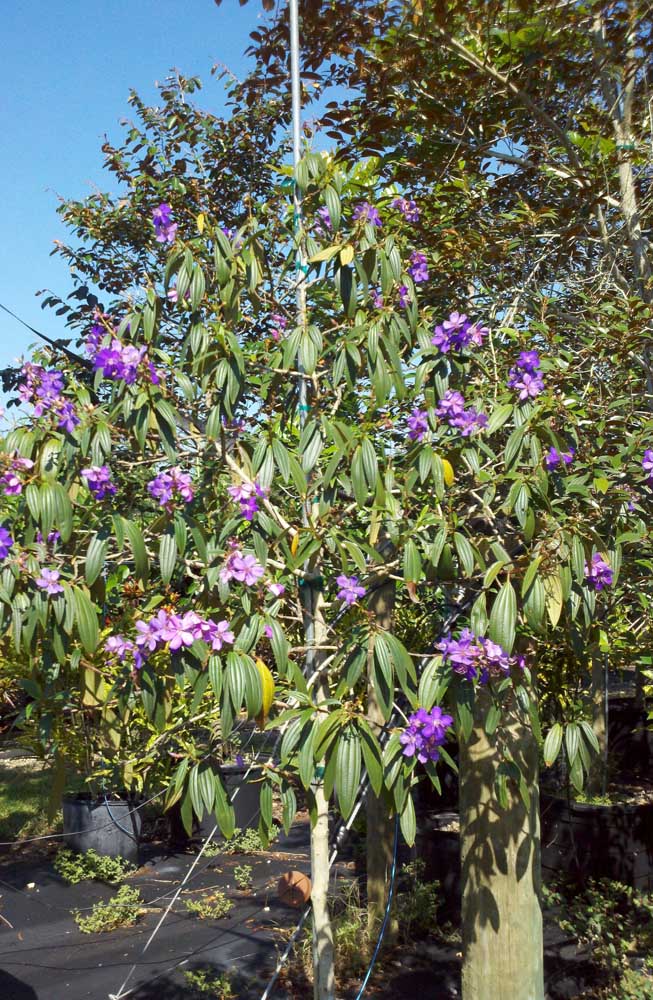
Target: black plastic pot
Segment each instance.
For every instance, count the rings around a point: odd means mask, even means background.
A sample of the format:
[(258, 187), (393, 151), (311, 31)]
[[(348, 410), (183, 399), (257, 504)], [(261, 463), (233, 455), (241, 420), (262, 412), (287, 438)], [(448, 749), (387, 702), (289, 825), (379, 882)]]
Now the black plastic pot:
[[(242, 829), (257, 828), (260, 817), (260, 780), (262, 772), (260, 768), (256, 767), (250, 770), (248, 765), (223, 764), (218, 766), (227, 794), (233, 802), (236, 827)], [(189, 839), (182, 822), (180, 804), (176, 803), (166, 813), (169, 823), (171, 847), (183, 849), (187, 844)], [(194, 831), (198, 837), (206, 838), (211, 832), (216, 823), (215, 815), (206, 813), (199, 824), (195, 824)]]
[[(227, 794), (232, 802), (235, 816), (235, 827), (242, 829), (257, 828), (260, 820), (260, 807), (261, 769), (256, 767), (251, 770), (248, 765), (228, 764), (223, 764), (218, 767)], [(212, 814), (204, 816), (200, 824), (200, 836), (207, 837), (215, 825), (215, 818)]]
[(423, 877), (425, 881), (439, 881), (441, 901), (438, 913), (438, 919), (459, 919), (461, 903), (461, 847), (459, 830), (455, 828), (458, 823), (458, 812), (451, 811), (424, 816), (418, 824), (414, 853), (416, 857), (423, 860), (425, 865)]
[(637, 804), (589, 805), (572, 802), (541, 793), (542, 865), (544, 871), (564, 873), (583, 879), (588, 877), (613, 879), (646, 891), (653, 888), (653, 803)]
[(63, 832), (68, 835), (65, 839), (65, 846), (82, 853), (92, 849), (102, 856), (121, 857), (133, 862), (138, 861), (138, 848), (142, 824), (142, 819), (137, 800), (133, 798), (126, 798), (113, 799), (109, 797), (94, 798), (89, 795), (70, 795), (63, 798)]

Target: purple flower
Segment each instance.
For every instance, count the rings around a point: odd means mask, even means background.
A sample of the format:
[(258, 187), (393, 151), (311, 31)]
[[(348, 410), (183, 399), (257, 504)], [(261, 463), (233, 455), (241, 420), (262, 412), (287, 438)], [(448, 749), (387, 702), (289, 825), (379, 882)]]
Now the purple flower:
[(570, 448), (569, 452), (565, 453), (556, 451), (558, 450), (553, 446), (551, 446), (544, 459), (545, 465), (548, 471), (551, 471), (559, 465), (563, 465), (566, 466), (571, 464), (574, 458), (575, 452), (575, 448)]
[(242, 516), (248, 521), (252, 521), (255, 514), (259, 510), (258, 499), (266, 496), (266, 492), (262, 489), (258, 483), (244, 482), (238, 485), (228, 486), (227, 491), (232, 498), (240, 504), (241, 512)]
[(368, 202), (362, 202), (355, 207), (353, 214), (353, 220), (357, 221), (361, 220), (379, 228), (382, 224), (381, 218), (376, 208)]
[(324, 236), (328, 235), (333, 229), (332, 222), (328, 208), (326, 206), (322, 206), (317, 211), (318, 218), (315, 224), (315, 229), (318, 234)]
[(40, 576), (35, 579), (36, 585), (50, 595), (54, 595), (63, 592), (63, 586), (58, 582), (60, 577), (59, 571), (42, 568)]
[(519, 375), (513, 370), (513, 374), (511, 374), (509, 381), (509, 386), (518, 390), (518, 398), (521, 401), (537, 397), (544, 389), (544, 384), (540, 373), (533, 375), (525, 371)]
[(137, 670), (143, 666), (145, 659), (138, 647), (130, 640), (121, 635), (115, 635), (107, 638), (104, 645), (111, 658), (115, 658), (118, 662), (122, 663), (131, 658), (132, 660), (132, 669)]
[(266, 638), (271, 639), (272, 638), (274, 633), (273, 632), (272, 626), (268, 624), (267, 623), (264, 627), (264, 634)]
[(21, 401), (34, 404), (34, 416), (39, 417), (51, 413), (57, 417), (57, 426), (71, 433), (80, 422), (72, 403), (64, 399), (61, 395), (64, 385), (63, 375), (55, 370), (47, 370), (40, 366), (27, 362), (23, 367), (22, 371), (25, 381), (18, 386), (19, 394)]
[(383, 307), (384, 301), (383, 296), (380, 290), (376, 289), (372, 289), (371, 292), (372, 303), (374, 307), (379, 309)]
[(102, 314), (96, 313), (94, 322), (87, 335), (85, 344), (87, 352), (93, 357), (100, 348), (103, 340), (107, 333), (105, 325), (101, 322)]
[(227, 584), (233, 579), (248, 586), (254, 585), (264, 574), (264, 569), (252, 555), (243, 555), (238, 548), (234, 547), (229, 555), (220, 571), (220, 579), (222, 583)]
[(649, 482), (653, 482), (653, 450), (647, 449), (644, 453), (642, 464), (643, 469), (647, 474)]
[(464, 313), (453, 311), (448, 319), (436, 327), (431, 343), (445, 354), (451, 349), (462, 350), (470, 345), (481, 346), (489, 331), (485, 328), (476, 323), (472, 324)]
[(192, 488), (192, 480), (189, 474), (181, 472), (180, 467), (174, 467), (168, 472), (159, 473), (155, 478), (148, 483), (147, 489), (151, 496), (159, 501), (159, 505), (170, 511), (176, 499), (190, 504), (194, 497), (194, 492)]
[(489, 677), (494, 676), (508, 675), (512, 666), (524, 667), (524, 657), (512, 657), (499, 645), (484, 637), (476, 637), (469, 628), (464, 628), (456, 641), (449, 636), (444, 638), (437, 644), (437, 648), (442, 652), (444, 661), (449, 663), (454, 672), (470, 681), (478, 678), (481, 683), (486, 683)]
[(195, 640), (196, 636), (197, 617), (194, 612), (188, 612), (180, 616), (176, 614), (170, 614), (166, 625), (162, 628), (160, 633), (161, 639), (169, 644), (169, 648), (174, 651), (178, 650), (183, 647), (188, 647), (192, 646)]
[(439, 748), (446, 740), (446, 730), (453, 724), (453, 718), (449, 715), (443, 713), (441, 707), (435, 706), (428, 712), (424, 709), (419, 709), (408, 718), (408, 724), (405, 730), (399, 735), (399, 740), (403, 747), (403, 755), (409, 757), (416, 756), (420, 763), (435, 762), (440, 758)]
[(509, 370), (508, 387), (517, 389), (519, 401), (524, 401), (530, 398), (534, 398), (544, 391), (544, 385), (540, 369), (540, 359), (538, 351), (523, 351), (519, 355), (515, 366)]
[(213, 650), (217, 651), (221, 650), (224, 644), (233, 644), (235, 637), (228, 621), (222, 620), (218, 622), (208, 619), (206, 623), (208, 630), (202, 636), (203, 639), (211, 644)]
[(400, 308), (405, 308), (409, 305), (410, 301), (410, 295), (408, 287), (404, 285), (401, 285), (398, 290), (398, 303)]
[(419, 222), (420, 211), (415, 201), (407, 198), (398, 196), (391, 202), (391, 207), (401, 212), (405, 219), (410, 222)]
[(145, 346), (137, 347), (130, 345), (124, 345), (119, 339), (114, 337), (109, 346), (101, 347), (93, 357), (93, 364), (95, 372), (101, 372), (104, 378), (116, 381), (122, 381), (128, 385), (134, 384), (142, 373), (153, 384), (159, 384), (160, 377), (146, 357), (147, 350)]
[(436, 409), (436, 415), (450, 422), (455, 418), (459, 417), (464, 411), (465, 403), (464, 398), (460, 392), (453, 390), (447, 390), (444, 395), (440, 400)]
[(274, 595), (272, 596), (278, 597), (282, 596), (285, 592), (286, 589), (284, 585), (279, 583), (270, 582), (267, 586), (268, 591)]
[(408, 435), (411, 440), (418, 441), (422, 440), (428, 430), (428, 417), (427, 412), (418, 408), (414, 408), (407, 420), (409, 431)]
[(429, 275), (426, 255), (415, 250), (411, 255), (408, 271), (416, 284), (423, 283), (429, 280)]
[(172, 210), (170, 205), (166, 203), (162, 203), (156, 208), (152, 210), (152, 219), (155, 231), (155, 237), (157, 242), (166, 243), (171, 243), (175, 241), (178, 225), (172, 221)]
[(472, 407), (465, 409), (465, 400), (459, 391), (448, 390), (441, 399), (435, 411), (437, 415), (446, 421), (450, 426), (460, 430), (462, 436), (467, 437), (487, 426), (488, 422), (487, 416)]
[(271, 333), (274, 340), (276, 341), (280, 340), (288, 325), (288, 321), (285, 316), (275, 313), (270, 318), (273, 325), (271, 329)]
[(32, 460), (16, 455), (10, 461), (9, 469), (0, 478), (0, 484), (2, 484), (5, 495), (18, 495), (22, 493), (23, 483), (18, 473), (24, 470), (30, 470), (34, 464)]
[(365, 588), (359, 584), (357, 576), (348, 577), (342, 573), (336, 579), (336, 583), (340, 589), (337, 594), (337, 598), (344, 601), (348, 605), (353, 605), (359, 597), (365, 596)]
[(10, 549), (14, 546), (14, 541), (11, 535), (4, 526), (0, 526), (0, 560), (4, 561), (8, 557)]
[(540, 361), (539, 353), (534, 350), (520, 352), (517, 361), (517, 367), (531, 374), (536, 374), (539, 370), (541, 362)]
[(116, 487), (112, 481), (110, 469), (106, 465), (90, 467), (82, 470), (81, 474), (84, 478), (90, 491), (96, 499), (100, 500), (104, 499), (106, 495), (114, 495), (116, 492)]
[(600, 591), (606, 587), (612, 586), (613, 580), (613, 571), (609, 564), (603, 558), (598, 552), (592, 556), (591, 564), (585, 563), (585, 576), (588, 587), (595, 591)]

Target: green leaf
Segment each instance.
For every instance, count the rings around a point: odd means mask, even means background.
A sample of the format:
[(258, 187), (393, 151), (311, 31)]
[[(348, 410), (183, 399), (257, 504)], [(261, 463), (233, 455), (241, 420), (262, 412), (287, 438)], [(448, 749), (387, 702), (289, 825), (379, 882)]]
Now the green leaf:
[(565, 745), (568, 759), (571, 767), (577, 758), (580, 738), (580, 731), (578, 725), (574, 723), (569, 723), (566, 728), (565, 735)]
[(474, 571), (475, 560), (473, 548), (467, 538), (459, 532), (455, 532), (453, 537), (455, 549), (466, 576), (471, 576)]
[(290, 785), (282, 790), (281, 794), (282, 806), (282, 817), (284, 832), (288, 835), (297, 811), (297, 802), (294, 790)]
[(98, 617), (96, 609), (85, 592), (80, 588), (75, 586), (73, 589), (75, 609), (75, 618), (79, 635), (83, 646), (88, 653), (92, 653), (96, 650), (99, 639)]
[(422, 576), (422, 565), (420, 556), (417, 547), (412, 539), (408, 539), (404, 545), (403, 563), (404, 579), (408, 582), (419, 582)]
[(380, 745), (370, 728), (364, 720), (359, 720), (360, 742), (365, 768), (374, 794), (379, 796), (383, 783), (383, 765)]
[(149, 562), (144, 539), (141, 529), (132, 521), (130, 521), (125, 518), (120, 518), (122, 526), (131, 546), (133, 555), (135, 572), (136, 576), (146, 583), (149, 577)]
[(261, 817), (267, 829), (269, 829), (272, 823), (273, 805), (273, 796), (272, 787), (269, 781), (264, 781), (261, 786), (260, 795), (260, 805)]
[(521, 592), (522, 598), (526, 595), (537, 573), (538, 568), (542, 560), (542, 556), (538, 556), (530, 563), (527, 569), (522, 582)]
[(554, 763), (558, 756), (562, 745), (563, 731), (562, 727), (560, 723), (555, 723), (547, 735), (544, 743), (543, 752), (544, 761), (547, 766), (551, 766)]
[(349, 726), (340, 733), (337, 746), (336, 775), (335, 779), (338, 801), (343, 816), (346, 820), (351, 814), (359, 789), (361, 769), (361, 751), (360, 734), (354, 726)]
[(579, 723), (579, 724), (585, 739), (592, 749), (596, 754), (600, 754), (600, 746), (596, 735), (590, 723), (584, 720)]
[(177, 557), (177, 545), (174, 534), (166, 533), (161, 536), (159, 547), (159, 557), (161, 577), (164, 584), (168, 584), (173, 575)]
[(490, 707), (487, 714), (485, 722), (485, 730), (488, 736), (490, 736), (494, 733), (501, 718), (501, 710), (494, 702)]
[(539, 575), (533, 581), (524, 600), (524, 610), (528, 624), (536, 630), (541, 630), (543, 626), (546, 604), (546, 596), (543, 583)]
[(300, 779), (304, 788), (308, 789), (313, 779), (315, 767), (314, 754), (314, 746), (317, 730), (317, 726), (315, 722), (304, 736), (300, 751), (298, 757), (298, 767)]
[(516, 597), (514, 589), (510, 581), (505, 581), (494, 601), (490, 615), (489, 624), (489, 635), (491, 640), (501, 645), (509, 654), (512, 650), (515, 637), (517, 614)]
[(85, 578), (88, 585), (92, 586), (95, 582), (103, 569), (106, 555), (108, 540), (105, 538), (101, 538), (95, 533), (92, 537), (87, 550), (85, 562)]
[(215, 799), (215, 817), (222, 834), (228, 839), (232, 837), (235, 829), (235, 820), (234, 809), (227, 795), (220, 777), (216, 774), (214, 787)]
[(449, 681), (447, 676), (445, 675), (441, 657), (437, 656), (426, 665), (420, 679), (418, 691), (418, 704), (429, 711), (435, 704), (439, 704), (448, 686)]
[(409, 793), (406, 798), (405, 805), (400, 817), (400, 825), (403, 836), (407, 844), (410, 846), (414, 845), (416, 834), (416, 815), (412, 797)]

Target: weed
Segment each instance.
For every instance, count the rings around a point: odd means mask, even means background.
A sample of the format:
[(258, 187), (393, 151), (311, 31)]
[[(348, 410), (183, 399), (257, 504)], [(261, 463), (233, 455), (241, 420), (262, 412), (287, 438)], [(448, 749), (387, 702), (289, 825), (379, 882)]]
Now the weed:
[(213, 1000), (235, 1000), (236, 995), (233, 991), (231, 979), (228, 973), (216, 974), (208, 970), (197, 970), (195, 971), (186, 971), (184, 975), (187, 983), (194, 993), (202, 997), (207, 997)]
[(234, 868), (234, 879), (238, 888), (242, 890), (246, 890), (251, 888), (253, 883), (252, 876), (253, 868), (249, 865), (241, 865)]
[(636, 955), (649, 956), (653, 945), (653, 894), (640, 892), (629, 886), (614, 881), (604, 880), (589, 880), (584, 887), (568, 886), (561, 882), (543, 891), (544, 906), (556, 908), (555, 918), (561, 929), (576, 938), (580, 945), (587, 946), (597, 963), (615, 981), (605, 994), (599, 994), (607, 1000), (653, 1000), (653, 980), (644, 960), (644, 970), (640, 972), (630, 967), (629, 962)]
[(432, 932), (437, 923), (436, 918), (438, 906), (439, 883), (423, 881), (425, 862), (420, 858), (403, 866), (400, 874), (398, 891), (395, 900), (394, 915), (398, 923), (401, 938), (407, 942), (412, 942), (415, 938), (424, 937)]
[(233, 836), (229, 841), (225, 841), (222, 849), (224, 853), (229, 854), (241, 853), (245, 854), (261, 852), (265, 849), (257, 830), (249, 828), (243, 830), (236, 828)]
[(85, 916), (77, 909), (71, 912), (81, 932), (86, 934), (108, 932), (118, 928), (132, 926), (138, 919), (142, 902), (139, 890), (123, 884), (112, 899), (106, 902), (99, 902), (95, 904), (89, 914)]
[(189, 912), (197, 916), (201, 919), (219, 919), (225, 917), (233, 907), (233, 902), (228, 899), (224, 893), (219, 890), (216, 890), (198, 899), (190, 899), (186, 901), (186, 907)]
[(75, 884), (85, 880), (94, 879), (112, 884), (117, 884), (128, 874), (135, 870), (135, 866), (121, 857), (107, 857), (98, 854), (92, 849), (84, 853), (78, 853), (66, 848), (61, 848), (58, 852), (53, 863), (56, 872), (69, 883)]

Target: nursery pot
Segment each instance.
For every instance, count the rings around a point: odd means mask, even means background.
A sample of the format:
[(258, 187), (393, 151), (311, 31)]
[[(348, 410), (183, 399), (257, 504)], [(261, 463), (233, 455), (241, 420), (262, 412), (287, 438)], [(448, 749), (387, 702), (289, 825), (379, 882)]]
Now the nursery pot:
[(138, 861), (138, 847), (142, 824), (142, 818), (136, 799), (124, 797), (118, 799), (107, 796), (95, 797), (83, 794), (63, 796), (63, 829), (66, 846), (78, 852), (85, 852), (91, 849), (104, 856), (121, 857), (132, 862)]
[(581, 878), (609, 878), (643, 890), (650, 890), (653, 886), (653, 803), (617, 803), (613, 805), (594, 805), (579, 803), (543, 794), (541, 798), (542, 844), (542, 866), (544, 870), (562, 872)]
[[(220, 764), (218, 768), (227, 794), (233, 805), (235, 818), (235, 826), (241, 829), (258, 828), (260, 816), (260, 792), (262, 771), (260, 767), (255, 767), (250, 770), (248, 765), (234, 764)], [(200, 833), (202, 837), (208, 836), (216, 822), (213, 814), (205, 814), (200, 825)]]

